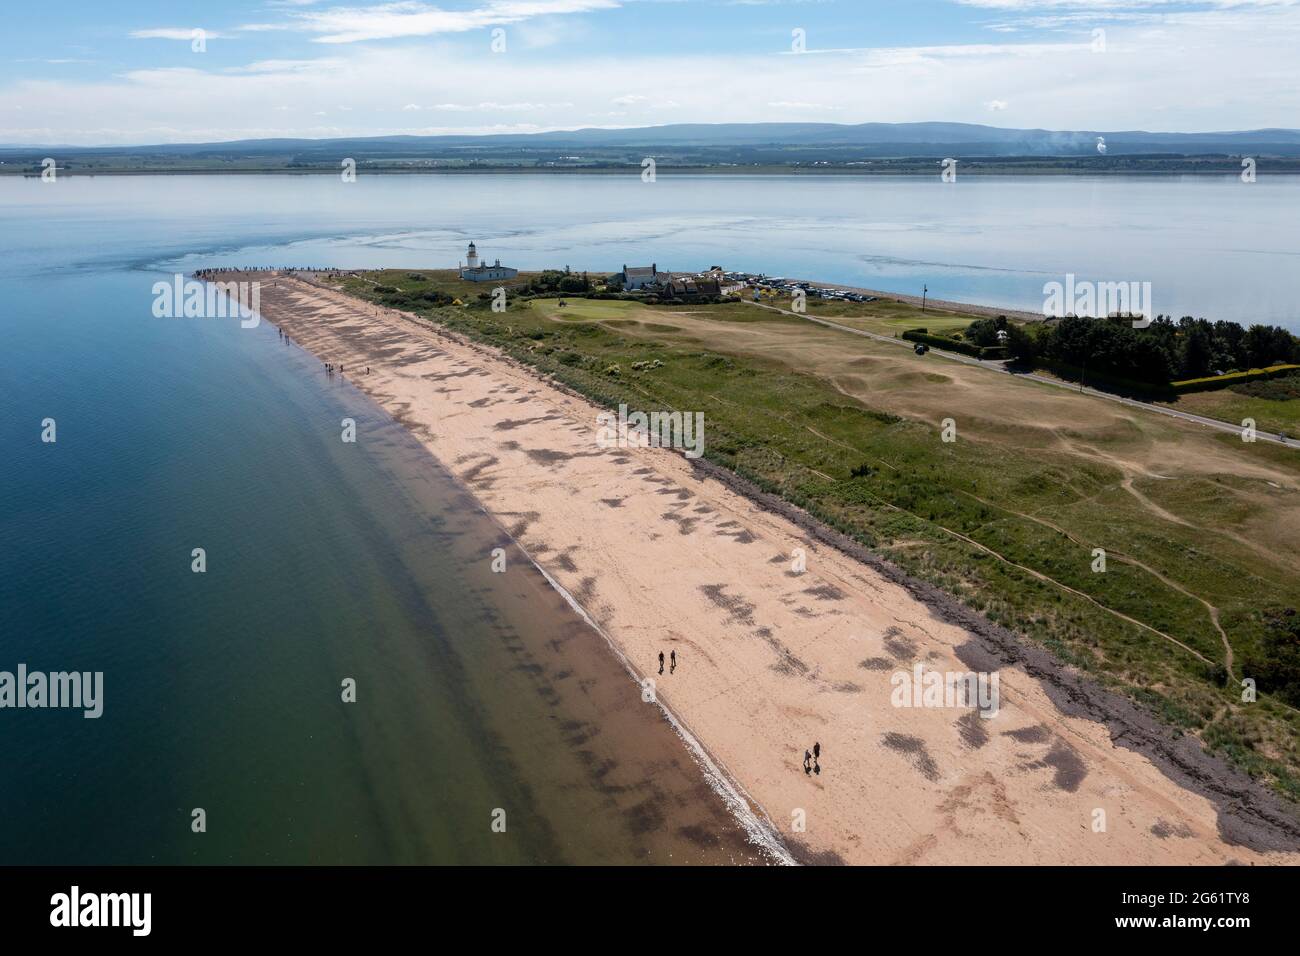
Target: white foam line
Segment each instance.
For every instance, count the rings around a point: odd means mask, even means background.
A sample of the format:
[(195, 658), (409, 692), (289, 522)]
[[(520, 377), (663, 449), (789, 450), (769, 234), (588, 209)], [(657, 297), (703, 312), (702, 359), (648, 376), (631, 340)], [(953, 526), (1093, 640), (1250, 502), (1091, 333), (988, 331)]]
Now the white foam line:
[[(719, 768), (709, 753), (656, 694), (655, 702), (701, 766), (710, 785), (724, 800), (745, 830), (750, 840), (783, 865), (797, 865), (770, 821), (754, 812), (752, 803), (743, 789), (729, 774)], [(608, 633), (595, 622), (577, 600), (516, 540), (515, 544), (553, 587), (591, 628), (601, 635), (628, 672), (637, 686), (641, 686), (640, 675)]]

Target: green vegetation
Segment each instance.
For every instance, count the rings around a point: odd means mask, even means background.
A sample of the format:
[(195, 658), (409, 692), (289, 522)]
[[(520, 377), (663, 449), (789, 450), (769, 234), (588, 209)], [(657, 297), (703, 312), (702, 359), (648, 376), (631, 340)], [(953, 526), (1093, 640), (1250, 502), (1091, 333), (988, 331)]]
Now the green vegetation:
[(1267, 630), (1258, 648), (1247, 662), (1249, 672), (1256, 675), (1261, 684), (1269, 686), (1278, 697), (1295, 707), (1300, 707), (1300, 617), (1295, 608), (1271, 608), (1265, 615)]
[[(881, 297), (870, 302), (858, 303), (809, 297), (804, 301), (808, 315), (826, 319), (849, 327), (896, 337), (906, 330), (924, 326), (929, 333), (942, 334), (959, 333), (978, 317), (973, 313), (952, 312), (933, 308), (922, 310), (919, 305), (897, 299)], [(791, 311), (792, 303), (788, 295), (770, 300), (767, 304)]]
[[(513, 298), (504, 314), (475, 298), (463, 308), (416, 307), (431, 320), (496, 347), (607, 407), (705, 411), (707, 424), (706, 457), (799, 506), (990, 618), (1050, 648), (1058, 657), (1112, 686), (1293, 798), (1300, 798), (1300, 714), (1292, 707), (1296, 654), (1286, 610), (1300, 605), (1300, 579), (1235, 532), (1252, 514), (1232, 491), (1257, 488), (1253, 479), (1224, 476), (1173, 483), (1138, 477), (1132, 495), (1120, 486), (1123, 473), (1102, 454), (1082, 456), (985, 433), (953, 443), (939, 442), (936, 423), (906, 418), (847, 396), (832, 380), (785, 365), (762, 347), (746, 350), (736, 335), (716, 334), (705, 347), (686, 325), (723, 320), (783, 333), (804, 320), (753, 307), (650, 308), (629, 303), (570, 300), (571, 314), (551, 297)], [(846, 336), (841, 351), (863, 350), (862, 362), (912, 363), (941, 391), (946, 377), (905, 351)], [(1235, 681), (1246, 661), (1261, 690), (1260, 702), (1245, 705), (1228, 673), (1224, 642), (1204, 601), (1213, 605), (1236, 655)], [(1112, 541), (1115, 527), (1125, 528), (1123, 551), (1111, 549), (1107, 574), (1091, 572), (1091, 548)], [(1116, 452), (1135, 435), (1086, 432), (1087, 447)], [(422, 284), (399, 273), (383, 273), (378, 284), (397, 287), (418, 302)], [(1278, 467), (1293, 467), (1289, 450), (1251, 446), (1251, 454)], [(342, 284), (374, 300), (384, 295), (362, 276)], [(988, 377), (998, 387), (1023, 388), (1031, 400), (1037, 387)], [(1173, 522), (1151, 513), (1155, 506), (1179, 518)], [(1086, 416), (1062, 429), (1086, 429)]]
[(985, 346), (971, 342), (967, 335), (959, 338), (954, 335), (945, 336), (929, 334), (928, 329), (912, 329), (903, 332), (901, 337), (907, 340), (927, 344), (934, 347), (952, 351), (982, 359), (1001, 359), (1007, 357), (1007, 349), (998, 345)]
[(1143, 328), (1133, 328), (1131, 318), (1117, 316), (1104, 319), (1069, 316), (1057, 322), (1026, 327), (1029, 334), (1020, 345), (1016, 356), (1027, 363), (1043, 360), (1049, 367), (1086, 368), (1100, 375), (1159, 390), (1168, 390), (1172, 381), (1198, 380), (1197, 388), (1214, 387), (1206, 379), (1222, 372), (1267, 369), (1273, 366), (1300, 364), (1300, 340), (1283, 328), (1255, 324), (1246, 329), (1237, 323), (1184, 317), (1176, 322), (1162, 315)]
[(490, 304), (494, 288), (505, 288), (510, 298), (519, 301), (539, 296), (569, 294), (615, 300), (628, 298), (619, 293), (608, 291), (603, 285), (603, 279), (565, 270), (551, 270), (520, 274), (514, 279), (474, 282), (461, 279), (456, 270), (425, 270), (417, 272), (402, 270), (384, 270), (371, 272), (345, 274), (340, 287), (352, 293), (366, 296), (394, 308), (413, 310), (452, 305)]
[(1251, 397), (1273, 401), (1286, 401), (1300, 399), (1300, 371), (1294, 371), (1284, 376), (1270, 376), (1267, 380), (1244, 383), (1234, 383), (1230, 387), (1233, 392)]
[(1300, 373), (1292, 373), (1281, 377), (1245, 382), (1237, 381), (1220, 390), (1180, 395), (1175, 406), (1181, 410), (1236, 423), (1248, 418), (1254, 420), (1258, 429), (1273, 434), (1285, 434), (1292, 437), (1300, 437)]
[(1300, 366), (1288, 364), (1273, 366), (1269, 368), (1232, 372), (1222, 375), (1172, 382), (1172, 388), (1179, 393), (1187, 393), (1241, 385), (1281, 377), (1300, 369)]

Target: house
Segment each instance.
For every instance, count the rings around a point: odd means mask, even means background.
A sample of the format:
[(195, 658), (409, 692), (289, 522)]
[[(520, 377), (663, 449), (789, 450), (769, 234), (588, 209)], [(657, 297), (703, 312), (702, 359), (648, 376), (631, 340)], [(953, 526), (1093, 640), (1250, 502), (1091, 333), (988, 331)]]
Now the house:
[(671, 273), (662, 273), (657, 270), (657, 264), (653, 264), (649, 267), (635, 267), (629, 268), (625, 263), (621, 272), (617, 275), (624, 291), (632, 291), (642, 289), (665, 279), (671, 279)]
[(672, 278), (667, 276), (646, 290), (657, 294), (662, 299), (693, 301), (709, 297), (720, 297), (722, 293), (721, 283), (715, 278), (689, 277)]
[(480, 262), (474, 242), (469, 243), (465, 265), (458, 270), (460, 278), (470, 281), (479, 282), (515, 278), (518, 274), (518, 270), (501, 265), (499, 257), (492, 266)]

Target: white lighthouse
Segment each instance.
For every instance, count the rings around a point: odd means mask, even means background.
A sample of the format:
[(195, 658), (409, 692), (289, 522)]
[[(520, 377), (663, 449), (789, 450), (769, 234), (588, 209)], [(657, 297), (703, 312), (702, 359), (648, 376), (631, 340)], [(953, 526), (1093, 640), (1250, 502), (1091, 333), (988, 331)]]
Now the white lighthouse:
[(492, 266), (480, 260), (475, 244), (471, 242), (468, 247), (466, 265), (458, 271), (460, 278), (471, 281), (485, 281), (514, 278), (518, 276), (518, 271), (510, 267), (503, 266), (498, 258)]

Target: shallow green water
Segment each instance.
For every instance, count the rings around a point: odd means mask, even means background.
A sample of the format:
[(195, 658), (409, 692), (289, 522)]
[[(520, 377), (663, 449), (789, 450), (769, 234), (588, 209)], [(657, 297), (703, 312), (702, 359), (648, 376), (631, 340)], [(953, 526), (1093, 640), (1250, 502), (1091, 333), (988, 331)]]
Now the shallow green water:
[[(0, 863), (343, 863), (730, 862), (756, 853), (681, 741), (604, 644), (410, 437), (362, 396), (265, 325), (243, 330), (235, 320), (159, 319), (151, 315), (151, 284), (173, 268), (161, 259), (187, 256), (220, 262), (226, 250), (279, 232), (275, 215), (247, 210), (216, 222), (175, 209), (101, 206), (92, 188), (81, 199), (3, 205), (0, 280), (0, 670), (103, 671), (103, 717), (88, 721), (76, 710), (0, 709)], [(508, 548), (508, 572), (490, 572), (490, 550)], [(340, 441), (341, 418), (357, 420), (359, 441)], [(191, 571), (193, 548), (206, 549), (207, 572)], [(56, 420), (57, 442), (40, 441), (45, 418)], [(343, 679), (356, 680), (356, 703), (341, 700)], [(193, 809), (206, 811), (206, 833), (191, 830)], [(505, 811), (505, 833), (491, 827), (497, 809)]]

